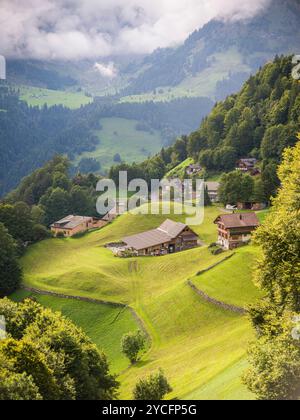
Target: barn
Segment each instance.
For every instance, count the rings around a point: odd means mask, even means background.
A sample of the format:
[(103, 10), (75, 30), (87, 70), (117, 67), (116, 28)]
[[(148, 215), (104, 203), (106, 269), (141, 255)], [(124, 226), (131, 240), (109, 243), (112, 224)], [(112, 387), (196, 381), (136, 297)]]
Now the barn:
[(199, 239), (196, 233), (188, 226), (182, 223), (175, 222), (171, 220), (167, 219), (162, 225), (155, 229), (131, 236), (123, 238), (122, 240), (128, 250), (134, 251), (138, 256), (158, 256), (178, 252), (198, 246), (198, 241)]

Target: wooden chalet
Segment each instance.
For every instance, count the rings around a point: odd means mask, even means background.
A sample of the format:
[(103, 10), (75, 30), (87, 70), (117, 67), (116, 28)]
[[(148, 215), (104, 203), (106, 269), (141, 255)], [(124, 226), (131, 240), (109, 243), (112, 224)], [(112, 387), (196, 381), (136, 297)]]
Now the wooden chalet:
[(256, 213), (253, 212), (249, 213), (237, 213), (220, 215), (214, 222), (218, 227), (218, 239), (217, 243), (227, 250), (234, 249), (246, 244), (251, 240), (251, 234), (260, 224)]
[(93, 218), (94, 217), (78, 216), (70, 215), (58, 221), (53, 223), (50, 227), (52, 232), (55, 236), (62, 235), (66, 237), (71, 237), (79, 233), (81, 233), (91, 229), (99, 228), (104, 226), (108, 223), (104, 220)]
[(135, 252), (139, 256), (163, 255), (177, 252), (196, 247), (198, 244), (198, 237), (196, 233), (186, 225), (181, 223), (177, 223), (168, 219), (158, 228), (139, 234), (123, 238), (122, 240), (128, 250)]

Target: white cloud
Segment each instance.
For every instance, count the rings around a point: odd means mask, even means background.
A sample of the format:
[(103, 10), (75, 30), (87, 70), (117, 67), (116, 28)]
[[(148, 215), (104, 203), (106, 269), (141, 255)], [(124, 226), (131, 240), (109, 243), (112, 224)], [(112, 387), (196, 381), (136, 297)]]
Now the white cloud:
[(0, 0), (0, 53), (9, 57), (26, 57), (44, 59), (59, 59), (72, 60), (86, 58), (106, 57), (113, 54), (136, 53), (148, 53), (159, 47), (171, 46), (182, 42), (194, 30), (199, 28), (213, 18), (218, 17), (224, 19), (241, 19), (253, 16), (272, 0), (113, 0)]
[(108, 64), (104, 64), (96, 62), (94, 65), (94, 69), (98, 71), (103, 77), (111, 79), (115, 78), (117, 76), (118, 72), (113, 62), (109, 62)]

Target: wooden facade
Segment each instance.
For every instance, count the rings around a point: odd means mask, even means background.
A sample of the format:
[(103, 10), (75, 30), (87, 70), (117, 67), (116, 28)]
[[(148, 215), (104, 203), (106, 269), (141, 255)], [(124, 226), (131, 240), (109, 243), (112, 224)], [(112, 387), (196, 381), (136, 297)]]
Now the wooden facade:
[(198, 236), (188, 226), (181, 223), (177, 223), (167, 219), (159, 228), (122, 239), (127, 249), (139, 256), (158, 256), (178, 252), (196, 247), (198, 244)]
[(103, 220), (90, 217), (70, 215), (59, 221), (55, 222), (50, 226), (52, 232), (55, 236), (62, 235), (65, 237), (71, 237), (77, 234), (93, 229), (101, 228), (107, 224), (107, 222)]
[(218, 234), (218, 238), (217, 243), (227, 250), (235, 249), (246, 244), (250, 242), (252, 233), (259, 225), (259, 221), (255, 213), (240, 213), (238, 214), (233, 214), (221, 215), (216, 219), (215, 224), (217, 224)]

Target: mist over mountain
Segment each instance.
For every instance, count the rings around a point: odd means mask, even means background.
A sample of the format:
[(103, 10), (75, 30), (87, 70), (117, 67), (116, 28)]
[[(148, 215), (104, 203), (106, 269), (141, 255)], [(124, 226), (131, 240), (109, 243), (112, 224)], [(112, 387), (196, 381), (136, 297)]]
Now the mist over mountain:
[[(183, 24), (179, 18), (171, 32), (192, 32), (180, 46), (171, 46), (181, 41), (171, 33), (157, 38), (156, 42), (152, 42), (150, 50), (159, 45), (170, 44), (168, 48), (159, 48), (147, 55), (147, 48), (134, 49), (130, 42), (122, 52), (114, 47), (116, 40), (112, 35), (108, 54), (98, 50), (94, 43), (93, 56), (87, 53), (83, 59), (62, 60), (62, 55), (57, 53), (53, 55), (57, 59), (49, 60), (49, 54), (45, 54), (45, 59), (30, 50), (28, 59), (23, 49), (23, 60), (16, 55), (8, 60), (8, 72), (10, 80), (20, 83), (45, 87), (52, 89), (73, 89), (81, 87), (94, 95), (118, 94), (122, 96), (144, 95), (141, 100), (171, 100), (178, 97), (205, 96), (215, 100), (222, 99), (233, 92), (238, 90), (250, 74), (254, 72), (277, 54), (298, 53), (300, 42), (300, 6), (297, 0), (272, 0), (251, 3), (252, 13), (245, 6), (237, 8), (237, 2), (227, 2), (213, 1), (209, 10), (206, 2), (202, 2), (202, 9), (191, 2), (188, 10), (194, 9), (193, 21), (185, 15), (182, 19), (189, 23)], [(133, 19), (130, 27), (136, 31), (142, 25), (141, 16), (138, 21)], [(137, 32), (134, 40), (140, 45), (141, 41)], [(113, 28), (114, 33), (124, 33), (119, 29)], [(225, 7), (221, 15), (221, 3)], [(193, 32), (192, 27), (199, 28)], [(133, 101), (141, 99), (133, 97)], [(173, 13), (180, 13), (177, 9)]]
[(197, 91), (219, 99), (237, 90), (250, 73), (255, 71), (277, 54), (298, 53), (300, 42), (300, 5), (298, 1), (292, 0), (273, 0), (265, 10), (253, 18), (235, 21), (213, 20), (208, 23), (201, 29), (192, 33), (182, 46), (174, 49), (159, 49), (145, 59), (142, 64), (143, 72), (140, 66), (135, 70), (140, 73), (132, 79), (125, 92), (130, 95), (150, 91), (158, 87), (169, 86), (173, 89), (178, 87)]

